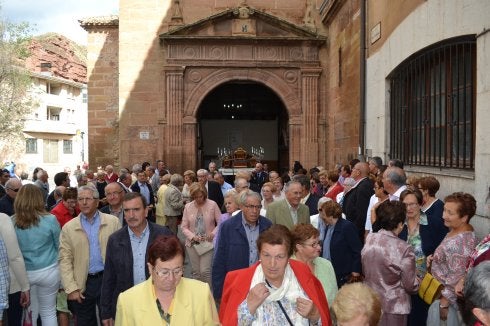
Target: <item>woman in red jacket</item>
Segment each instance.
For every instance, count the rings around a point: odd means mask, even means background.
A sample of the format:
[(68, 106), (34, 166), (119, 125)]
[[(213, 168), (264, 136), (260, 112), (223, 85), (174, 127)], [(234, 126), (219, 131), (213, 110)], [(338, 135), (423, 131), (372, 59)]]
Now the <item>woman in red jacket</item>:
[(260, 261), (248, 268), (229, 272), (226, 276), (220, 310), (220, 321), (225, 325), (316, 325), (321, 321), (321, 325), (331, 325), (328, 304), (321, 284), (304, 263), (289, 259), (292, 252), (290, 231), (284, 225), (275, 225), (260, 234), (257, 243)]

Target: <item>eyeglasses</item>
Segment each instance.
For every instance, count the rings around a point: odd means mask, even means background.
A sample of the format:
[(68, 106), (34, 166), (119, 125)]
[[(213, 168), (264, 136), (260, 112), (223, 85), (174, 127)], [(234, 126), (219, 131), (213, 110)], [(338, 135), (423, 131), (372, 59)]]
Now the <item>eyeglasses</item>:
[(417, 203), (403, 203), (408, 207), (415, 207), (420, 205)]
[(17, 193), (20, 189), (20, 188), (15, 189), (9, 188), (5, 188), (7, 189)]
[(163, 269), (159, 270), (154, 267), (153, 270), (155, 273), (159, 278), (168, 278), (171, 274), (175, 277), (179, 277), (183, 272), (183, 266), (171, 270), (169, 269)]
[(262, 205), (245, 205), (246, 208), (260, 210), (262, 207)]
[(321, 245), (320, 242), (316, 241), (317, 242), (309, 243), (302, 243), (303, 246), (309, 246), (315, 248), (315, 247), (319, 247)]
[(110, 193), (106, 193), (106, 197), (108, 197), (117, 196), (117, 195), (122, 193), (124, 191), (122, 190), (120, 191)]

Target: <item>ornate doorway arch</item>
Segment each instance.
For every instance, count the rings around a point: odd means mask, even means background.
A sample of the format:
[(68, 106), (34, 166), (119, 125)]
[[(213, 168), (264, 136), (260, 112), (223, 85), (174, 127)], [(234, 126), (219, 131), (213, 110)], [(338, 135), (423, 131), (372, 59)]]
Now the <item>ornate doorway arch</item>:
[[(160, 35), (165, 62), (162, 73), (162, 92), (165, 96), (165, 107), (158, 111), (158, 121), (162, 131), (162, 138), (159, 147), (163, 149), (164, 155), (174, 166), (179, 166), (183, 169), (198, 169), (196, 158), (197, 115), (201, 102), (210, 92), (221, 84), (235, 80), (252, 82), (262, 84), (274, 91), (283, 103), (288, 115), (288, 143), (290, 164), (295, 160), (299, 160), (306, 166), (312, 166), (319, 163), (320, 144), (319, 127), (323, 123), (320, 117), (320, 76), (322, 72), (319, 59), (319, 50), (326, 40), (315, 33), (276, 17), (247, 7), (241, 7), (224, 11), (218, 14)], [(241, 16), (240, 9), (248, 14)]]

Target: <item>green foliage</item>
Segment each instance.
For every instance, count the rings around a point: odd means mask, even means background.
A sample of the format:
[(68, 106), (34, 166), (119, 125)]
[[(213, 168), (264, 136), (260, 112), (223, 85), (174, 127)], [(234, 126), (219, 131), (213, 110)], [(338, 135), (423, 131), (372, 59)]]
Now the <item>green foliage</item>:
[[(14, 24), (4, 20), (0, 20), (0, 141), (0, 155), (5, 153), (12, 149), (12, 145), (19, 145), (23, 139), (22, 130), (24, 126), (24, 118), (32, 111), (32, 102), (28, 94), (28, 90), (31, 84), (30, 78), (28, 72), (24, 67), (24, 61), (29, 55), (28, 45), (30, 38), (30, 29), (27, 23)], [(24, 149), (17, 148), (17, 152)]]

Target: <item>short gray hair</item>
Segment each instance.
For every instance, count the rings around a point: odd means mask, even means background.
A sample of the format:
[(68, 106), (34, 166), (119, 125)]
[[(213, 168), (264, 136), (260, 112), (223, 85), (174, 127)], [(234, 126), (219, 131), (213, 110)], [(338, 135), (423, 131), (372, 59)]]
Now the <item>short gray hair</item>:
[(473, 317), (472, 308), (479, 308), (488, 312), (490, 311), (490, 261), (485, 261), (470, 270), (466, 278), (464, 286), (464, 302), (463, 316), (465, 321), (469, 324), (473, 324), (473, 322), (469, 323)]
[(205, 169), (199, 169), (196, 173), (197, 176), (199, 174), (204, 175), (202, 174), (208, 175), (209, 173), (209, 171)]
[(386, 178), (394, 185), (398, 186), (399, 187), (406, 185), (406, 175), (403, 169), (396, 167), (390, 167), (386, 169), (385, 174)]
[(85, 185), (78, 188), (78, 194), (83, 191), (88, 191), (92, 192), (92, 197), (95, 199), (99, 199), (100, 197), (98, 190), (92, 185)]
[(244, 191), (240, 192), (236, 200), (238, 205), (245, 205), (248, 198), (250, 197), (258, 199), (259, 203), (261, 201), (261, 197), (260, 194), (254, 191), (250, 190), (249, 190)]
[(170, 184), (174, 185), (174, 186), (178, 187), (183, 185), (183, 176), (179, 174), (172, 174), (170, 178)]
[(132, 168), (132, 172), (136, 174), (137, 173), (141, 171), (142, 171), (142, 165), (140, 164), (134, 164)]
[(285, 186), (284, 187), (284, 192), (287, 192), (292, 185), (296, 184), (301, 186), (301, 183), (297, 181), (293, 180), (288, 182), (287, 182)]

